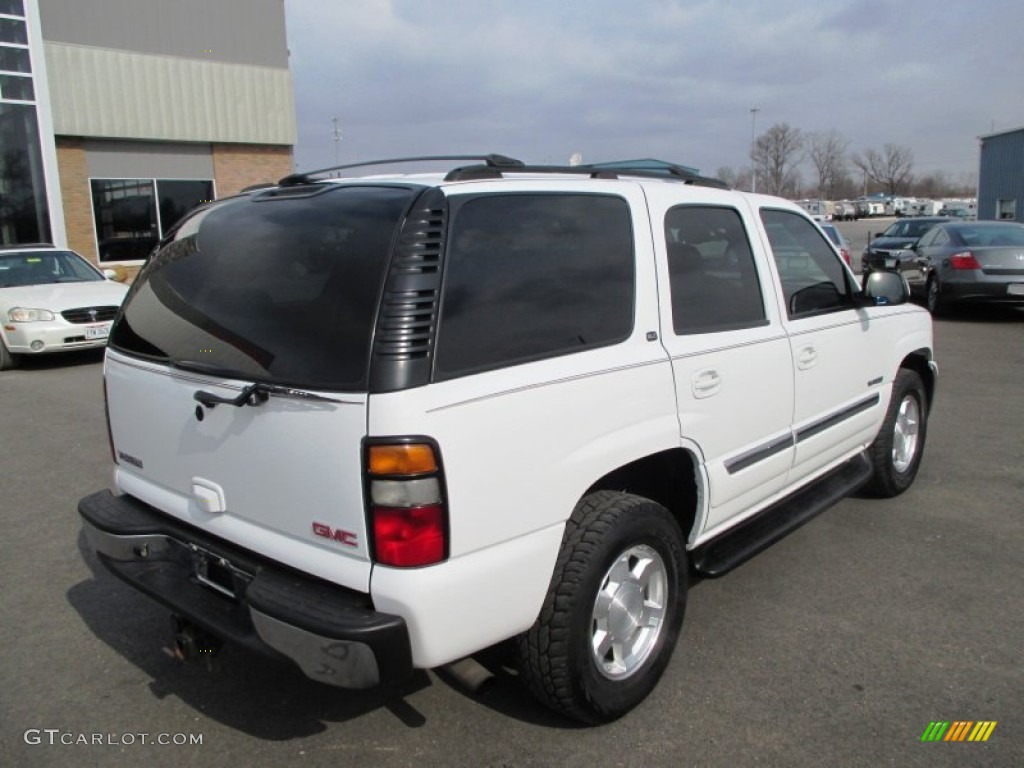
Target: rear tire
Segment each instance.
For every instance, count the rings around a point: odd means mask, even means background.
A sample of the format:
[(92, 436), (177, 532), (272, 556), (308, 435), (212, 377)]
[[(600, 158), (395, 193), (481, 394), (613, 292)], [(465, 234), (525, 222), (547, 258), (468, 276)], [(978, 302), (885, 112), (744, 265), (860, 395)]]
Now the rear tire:
[(21, 360), (21, 356), (11, 353), (5, 345), (2, 338), (0, 338), (0, 370), (6, 370), (16, 368), (20, 365)]
[(891, 399), (885, 419), (877, 437), (869, 448), (868, 454), (873, 466), (873, 475), (867, 487), (869, 491), (878, 496), (888, 498), (897, 496), (909, 488), (915, 479), (923, 452), (927, 429), (927, 397), (921, 377), (914, 371), (901, 367), (894, 382)]
[(545, 705), (573, 719), (592, 725), (615, 720), (639, 704), (655, 687), (671, 657), (683, 619), (687, 584), (686, 554), (681, 530), (665, 508), (649, 500), (623, 493), (600, 491), (582, 498), (567, 523), (562, 545), (539, 617), (533, 627), (518, 638), (520, 676), (530, 691)]
[(935, 317), (940, 317), (949, 314), (949, 301), (942, 294), (942, 287), (940, 281), (936, 276), (932, 275), (928, 280), (926, 287), (926, 306), (929, 312)]

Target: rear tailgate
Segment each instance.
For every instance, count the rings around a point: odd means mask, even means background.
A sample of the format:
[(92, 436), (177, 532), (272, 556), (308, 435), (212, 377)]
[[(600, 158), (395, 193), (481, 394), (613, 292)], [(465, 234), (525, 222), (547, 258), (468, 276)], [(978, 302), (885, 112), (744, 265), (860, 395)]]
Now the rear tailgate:
[(1002, 246), (972, 247), (971, 250), (981, 267), (984, 275), (991, 276), (1009, 277), (1018, 281), (1024, 282), (1024, 245), (1018, 246)]
[(261, 405), (202, 407), (193, 397), (201, 391), (233, 399), (248, 382), (226, 380), (141, 361), (110, 350), (105, 369), (112, 439), (117, 460), (117, 488), (175, 517), (279, 562), (354, 589), (368, 591), (370, 569), (363, 504), (361, 447), (366, 431), (366, 394), (323, 393), (331, 400), (310, 400), (273, 394)]

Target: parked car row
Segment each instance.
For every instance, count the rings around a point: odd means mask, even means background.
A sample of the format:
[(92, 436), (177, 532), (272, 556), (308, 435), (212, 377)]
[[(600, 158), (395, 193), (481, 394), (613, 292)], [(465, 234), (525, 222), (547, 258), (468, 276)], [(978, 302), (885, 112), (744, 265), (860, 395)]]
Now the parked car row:
[(899, 217), (940, 215), (968, 219), (976, 219), (976, 201), (972, 199), (955, 199), (937, 200), (895, 196), (872, 195), (850, 200), (833, 201), (814, 199), (796, 200), (797, 204), (803, 207), (816, 221), (851, 221), (876, 216), (892, 216)]
[(897, 269), (906, 279), (913, 295), (921, 297), (933, 315), (945, 314), (957, 304), (986, 302), (1024, 306), (1024, 225), (1012, 222), (976, 221), (945, 217), (904, 218), (896, 222), (869, 243), (862, 254), (862, 272)]

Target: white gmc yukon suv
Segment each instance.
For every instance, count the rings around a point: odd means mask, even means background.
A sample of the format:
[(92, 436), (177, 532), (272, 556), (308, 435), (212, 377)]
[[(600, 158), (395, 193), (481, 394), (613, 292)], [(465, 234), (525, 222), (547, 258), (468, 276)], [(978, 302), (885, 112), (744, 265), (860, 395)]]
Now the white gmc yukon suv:
[(195, 209), (166, 237), (136, 280), (112, 328), (104, 374), (116, 490), (93, 493), (78, 504), (90, 544), (111, 572), (164, 605), (176, 617), (180, 655), (212, 650), (222, 638), (290, 659), (310, 678), (350, 689), (393, 683), (514, 637), (523, 681), (544, 704), (582, 722), (601, 723), (623, 715), (650, 693), (670, 659), (683, 619), (689, 573), (723, 574), (857, 489), (892, 497), (912, 484), (921, 459), (936, 376), (930, 316), (909, 302), (901, 276), (873, 271), (861, 286), (805, 211), (779, 198), (740, 193), (687, 172), (536, 166), (493, 155), (469, 160), (448, 173), (331, 178), (315, 171)]

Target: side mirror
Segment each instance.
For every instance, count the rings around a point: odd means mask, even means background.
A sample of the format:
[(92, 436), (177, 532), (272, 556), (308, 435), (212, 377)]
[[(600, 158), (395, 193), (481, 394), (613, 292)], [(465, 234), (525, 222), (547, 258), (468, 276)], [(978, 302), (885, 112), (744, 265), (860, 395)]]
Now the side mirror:
[(102, 273), (106, 279), (111, 280), (115, 280), (117, 276), (117, 272), (115, 270), (107, 268), (109, 269), (104, 269)]
[(899, 273), (887, 271), (872, 271), (865, 275), (863, 281), (863, 294), (869, 305), (880, 306), (898, 305), (906, 303), (910, 297), (909, 288), (904, 277)]

